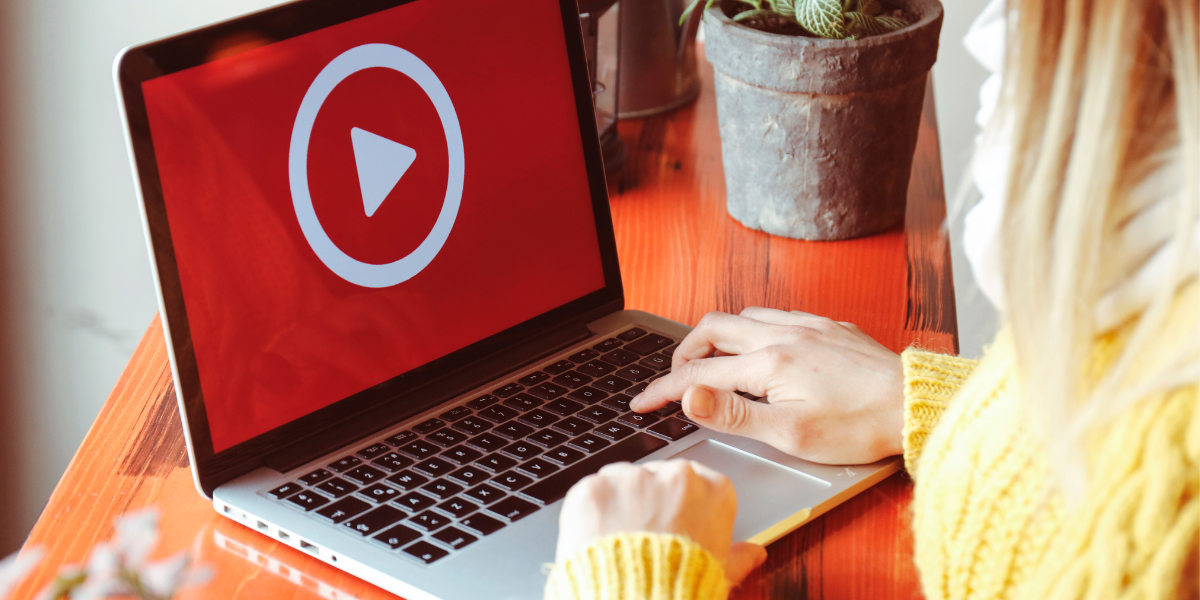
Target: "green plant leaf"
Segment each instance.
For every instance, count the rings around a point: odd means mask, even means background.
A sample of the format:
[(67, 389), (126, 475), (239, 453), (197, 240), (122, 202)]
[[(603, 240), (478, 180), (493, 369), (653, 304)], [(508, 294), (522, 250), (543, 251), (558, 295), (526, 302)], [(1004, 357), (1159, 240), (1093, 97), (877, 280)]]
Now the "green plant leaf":
[(794, 15), (796, 22), (809, 31), (820, 36), (833, 39), (844, 39), (847, 34), (843, 18), (842, 3), (838, 0), (795, 0)]
[(796, 0), (775, 0), (774, 3), (776, 12), (789, 20), (795, 20), (795, 6)]
[[(694, 0), (683, 12), (678, 22), (678, 26), (683, 26), (689, 16), (698, 6), (703, 0)], [(707, 0), (703, 10), (707, 11), (717, 0)]]
[(859, 12), (847, 12), (845, 16), (845, 27), (848, 39), (853, 39), (890, 32), (908, 25), (908, 23), (902, 19), (887, 16), (877, 17)]
[(753, 10), (745, 11), (736, 15), (732, 20), (738, 22), (757, 17), (768, 17), (772, 15), (779, 14), (774, 11), (765, 9), (755, 9)]

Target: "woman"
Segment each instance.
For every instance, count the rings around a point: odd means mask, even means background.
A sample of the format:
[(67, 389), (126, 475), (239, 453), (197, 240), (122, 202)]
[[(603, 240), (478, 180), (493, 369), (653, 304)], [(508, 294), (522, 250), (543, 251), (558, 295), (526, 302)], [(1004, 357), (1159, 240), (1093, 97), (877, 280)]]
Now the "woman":
[[(926, 598), (1196, 598), (1200, 541), (1200, 287), (1195, 279), (1200, 258), (1200, 11), (1195, 0), (1012, 0), (989, 8), (1007, 23), (1002, 74), (990, 87), (999, 98), (977, 151), (975, 175), (985, 199), (967, 221), (967, 249), (981, 285), (1002, 310), (1007, 323), (980, 362), (909, 349), (898, 357), (853, 326), (806, 314), (753, 307), (735, 315), (710, 313), (676, 350), (672, 374), (653, 383), (632, 405), (644, 413), (681, 398), (687, 415), (708, 428), (760, 439), (801, 458), (828, 463), (863, 463), (902, 453), (916, 486), (912, 505), (916, 564)], [(727, 479), (699, 465), (679, 461), (641, 466), (613, 465), (575, 487), (564, 502), (557, 563), (547, 585), (547, 598), (720, 598), (766, 557), (762, 547), (729, 543), (736, 500)], [(768, 397), (769, 404), (745, 401), (731, 389)]]

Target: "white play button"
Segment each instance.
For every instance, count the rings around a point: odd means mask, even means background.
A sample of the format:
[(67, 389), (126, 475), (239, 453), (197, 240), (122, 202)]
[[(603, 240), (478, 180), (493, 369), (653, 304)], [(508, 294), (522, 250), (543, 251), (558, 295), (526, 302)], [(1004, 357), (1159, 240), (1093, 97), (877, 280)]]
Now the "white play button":
[(416, 157), (416, 150), (357, 127), (353, 127), (351, 133), (354, 154), (365, 212), (368, 217), (373, 215), (412, 164)]

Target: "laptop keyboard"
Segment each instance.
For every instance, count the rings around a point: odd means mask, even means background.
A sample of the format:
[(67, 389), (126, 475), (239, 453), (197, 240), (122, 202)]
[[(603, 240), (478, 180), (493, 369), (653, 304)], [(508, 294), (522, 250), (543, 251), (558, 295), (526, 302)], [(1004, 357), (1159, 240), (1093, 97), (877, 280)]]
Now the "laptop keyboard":
[(356, 535), (422, 564), (431, 564), (564, 497), (573, 484), (611, 462), (636, 461), (699, 429), (682, 414), (677, 401), (649, 415), (630, 412), (629, 402), (653, 380), (668, 373), (676, 340), (635, 326), (582, 350), (547, 360), (541, 368), (379, 442), (373, 443), (264, 494), (327, 522), (340, 525), (348, 535)]

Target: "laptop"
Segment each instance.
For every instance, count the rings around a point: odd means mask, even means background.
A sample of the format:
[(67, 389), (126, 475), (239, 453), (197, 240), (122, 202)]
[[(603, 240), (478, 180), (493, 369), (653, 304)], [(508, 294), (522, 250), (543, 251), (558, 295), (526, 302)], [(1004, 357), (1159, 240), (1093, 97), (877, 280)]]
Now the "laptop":
[(739, 492), (735, 538), (769, 543), (900, 468), (898, 458), (850, 468), (810, 464), (757, 442), (703, 430), (672, 405), (648, 415), (630, 413), (629, 399), (671, 369), (671, 353), (690, 327), (649, 313), (626, 310), (577, 7), (573, 0), (531, 0), (519, 6), (483, 2), (463, 11), (432, 0), (302, 0), (122, 51), (115, 70), (194, 483), (219, 514), (409, 600), (537, 598), (542, 594), (545, 564), (553, 562), (560, 502), (572, 485), (610, 462), (692, 458), (727, 474)]

